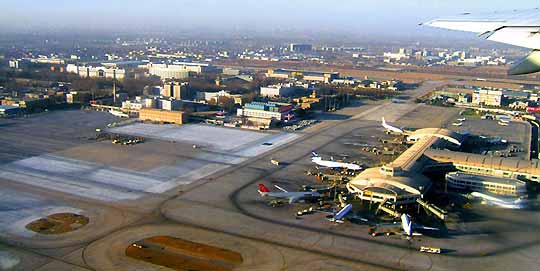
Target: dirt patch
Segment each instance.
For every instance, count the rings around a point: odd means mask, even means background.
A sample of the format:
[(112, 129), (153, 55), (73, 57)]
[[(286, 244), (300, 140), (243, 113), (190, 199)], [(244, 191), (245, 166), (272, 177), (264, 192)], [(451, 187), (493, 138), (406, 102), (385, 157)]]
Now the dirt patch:
[(60, 234), (69, 232), (74, 231), (88, 224), (89, 220), (87, 217), (78, 214), (70, 213), (56, 213), (48, 216), (34, 221), (26, 225), (26, 229), (42, 234)]
[(127, 247), (125, 252), (126, 256), (143, 261), (177, 270), (208, 271), (226, 271), (233, 270), (235, 266), (240, 265), (243, 261), (242, 257), (239, 253), (229, 250), (176, 238), (167, 236), (155, 236), (134, 243)]

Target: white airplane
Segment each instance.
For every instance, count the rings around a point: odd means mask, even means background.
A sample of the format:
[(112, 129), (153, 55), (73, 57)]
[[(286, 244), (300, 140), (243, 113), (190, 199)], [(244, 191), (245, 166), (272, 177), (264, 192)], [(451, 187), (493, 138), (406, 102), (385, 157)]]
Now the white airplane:
[(497, 123), (502, 126), (507, 126), (510, 124), (508, 122), (500, 121)]
[(466, 118), (458, 118), (457, 121), (462, 122), (466, 121)]
[(496, 206), (504, 208), (513, 209), (521, 209), (525, 207), (526, 207), (527, 203), (526, 199), (520, 198), (513, 199), (511, 198), (504, 198), (498, 197), (494, 195), (489, 195), (484, 193), (476, 192), (472, 192), (470, 195), (476, 198), (478, 198), (482, 200), (485, 204), (492, 206)]
[(115, 116), (125, 118), (129, 118), (129, 115), (120, 111), (112, 110), (111, 110), (108, 112)]
[(282, 199), (287, 200), (289, 204), (295, 203), (300, 200), (304, 200), (308, 198), (317, 198), (321, 196), (321, 194), (315, 191), (306, 191), (294, 192), (290, 192), (276, 185), (274, 186), (282, 192), (271, 192), (264, 184), (260, 183), (258, 191), (262, 197), (269, 197), (277, 199)]
[(404, 134), (405, 132), (404, 130), (391, 125), (387, 124), (384, 117), (382, 117), (382, 125), (386, 130), (389, 133), (400, 134)]
[(511, 12), (507, 12), (475, 15), (469, 13), (465, 13), (455, 17), (442, 19), (436, 19), (422, 24), (434, 27), (478, 33), (479, 36), (489, 40), (513, 45), (532, 49), (533, 50), (528, 56), (517, 62), (508, 70), (508, 75), (516, 75), (532, 73), (540, 71), (540, 9), (531, 9), (527, 10), (515, 10)]
[[(402, 214), (401, 217), (401, 223), (399, 226), (401, 227), (402, 231), (396, 233), (407, 236), (408, 240), (409, 239), (414, 236), (420, 236), (423, 234), (414, 231), (417, 230), (439, 230), (438, 228), (428, 227), (417, 224), (415, 224), (411, 221), (411, 217), (407, 214)], [(378, 228), (391, 227), (395, 227), (399, 224), (396, 222), (397, 223), (389, 224), (379, 224), (375, 226)]]
[(452, 123), (453, 126), (461, 126), (464, 124), (461, 122), (455, 122), (457, 123)]
[(360, 165), (354, 164), (352, 163), (338, 162), (330, 160), (323, 160), (316, 152), (312, 151), (312, 159), (311, 157), (312, 162), (320, 166), (334, 169), (339, 168), (351, 170), (355, 171), (360, 170), (362, 169)]
[(329, 221), (337, 223), (344, 223), (344, 219), (347, 218), (352, 219), (352, 220), (356, 219), (360, 220), (364, 222), (368, 222), (368, 220), (350, 213), (352, 209), (352, 204), (347, 204), (347, 205), (343, 207), (340, 211), (334, 214), (330, 214), (333, 216), (327, 219), (329, 220)]

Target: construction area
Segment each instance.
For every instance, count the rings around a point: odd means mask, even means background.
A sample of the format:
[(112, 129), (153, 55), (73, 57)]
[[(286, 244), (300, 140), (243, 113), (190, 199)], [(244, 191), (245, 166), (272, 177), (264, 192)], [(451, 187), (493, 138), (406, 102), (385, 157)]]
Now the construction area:
[(72, 213), (56, 213), (32, 222), (26, 225), (26, 228), (37, 233), (42, 234), (61, 234), (73, 231), (85, 226), (90, 221), (87, 217), (80, 215)]
[(132, 244), (126, 248), (126, 256), (139, 260), (166, 267), (176, 270), (196, 270), (219, 271), (230, 271), (243, 262), (242, 256), (239, 253), (225, 249), (184, 240), (167, 236), (156, 236), (141, 240)]

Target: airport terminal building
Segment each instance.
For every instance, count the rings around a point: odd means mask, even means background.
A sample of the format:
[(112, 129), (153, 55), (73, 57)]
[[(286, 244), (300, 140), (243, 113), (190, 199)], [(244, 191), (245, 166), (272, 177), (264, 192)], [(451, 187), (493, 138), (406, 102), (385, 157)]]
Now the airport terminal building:
[(538, 182), (540, 182), (540, 160), (528, 160), (512, 158), (495, 157), (475, 154), (451, 151), (447, 150), (430, 149), (425, 152), (425, 156), (437, 162), (451, 164), (457, 170), (474, 174), (499, 177), (505, 178), (522, 179)]
[(460, 146), (464, 139), (463, 135), (444, 129), (421, 129), (409, 135), (408, 141), (415, 143), (392, 162), (381, 167), (371, 168), (364, 171), (347, 184), (348, 190), (358, 198), (372, 202), (381, 203), (388, 203), (396, 207), (404, 205), (416, 203), (431, 187), (432, 183), (428, 178), (421, 174), (428, 159), (423, 154), (434, 145), (442, 146), (450, 144)]
[(465, 172), (452, 172), (445, 175), (448, 186), (453, 188), (481, 192), (489, 192), (497, 195), (518, 197), (523, 195), (527, 192), (526, 183), (520, 180), (508, 178), (504, 178), (464, 173)]

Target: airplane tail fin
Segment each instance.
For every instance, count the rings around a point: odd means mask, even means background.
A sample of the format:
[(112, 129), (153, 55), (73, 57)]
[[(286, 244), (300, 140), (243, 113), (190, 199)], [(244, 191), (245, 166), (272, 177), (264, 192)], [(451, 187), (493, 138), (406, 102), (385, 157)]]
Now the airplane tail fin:
[(261, 194), (270, 192), (270, 191), (264, 184), (260, 183), (258, 185), (259, 189), (258, 190), (260, 194), (261, 192)]

